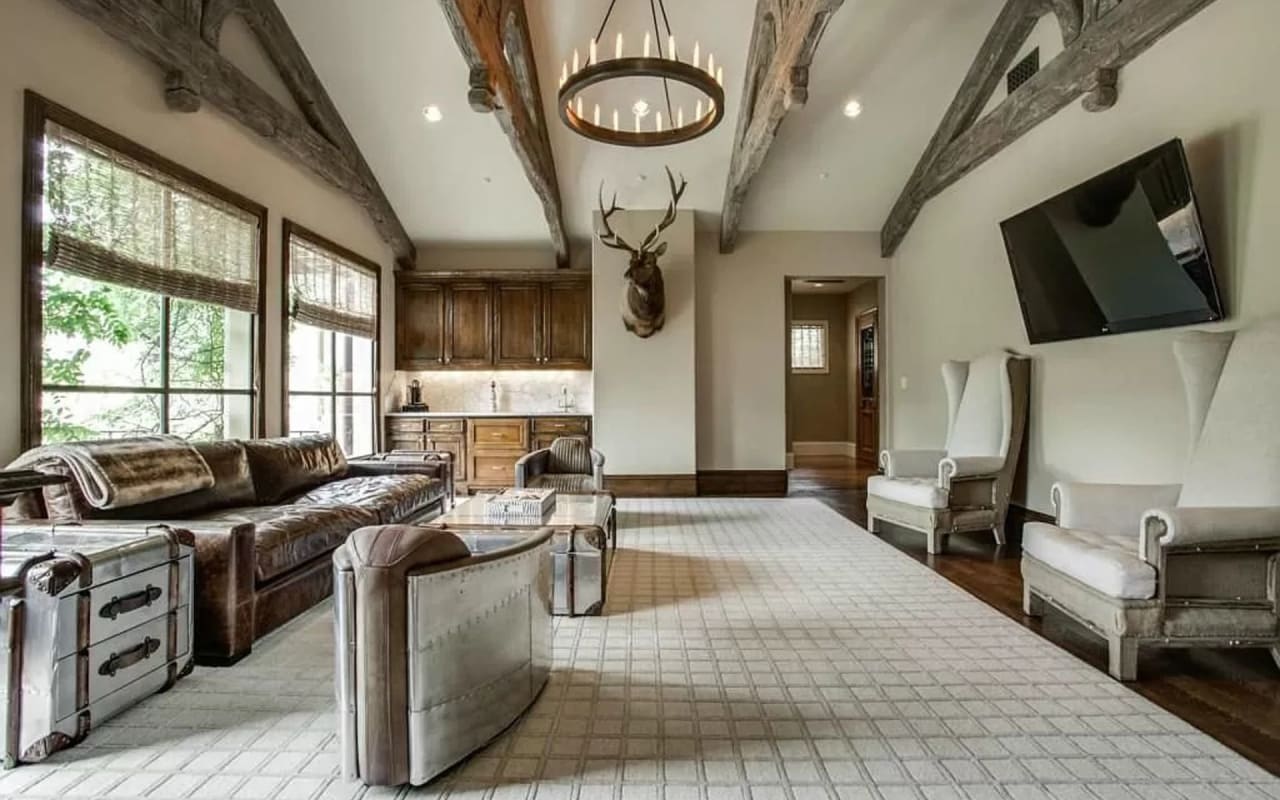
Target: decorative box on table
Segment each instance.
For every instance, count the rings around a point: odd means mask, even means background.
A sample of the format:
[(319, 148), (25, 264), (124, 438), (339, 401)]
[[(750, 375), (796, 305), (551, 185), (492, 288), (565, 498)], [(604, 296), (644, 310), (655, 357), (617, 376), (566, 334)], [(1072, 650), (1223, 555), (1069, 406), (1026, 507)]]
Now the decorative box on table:
[(92, 728), (151, 694), (165, 690), (192, 668), (192, 618), (193, 542), (190, 534), (165, 526), (136, 529), (86, 526), (28, 525), (6, 530), (0, 553), (0, 576), (6, 588), (0, 596), (0, 716), (5, 767), (41, 759), (81, 741)]
[(555, 511), (556, 505), (556, 490), (548, 488), (524, 488), (520, 489), (508, 489), (498, 494), (485, 497), (485, 513), (489, 518), (497, 520), (522, 519), (540, 520)]

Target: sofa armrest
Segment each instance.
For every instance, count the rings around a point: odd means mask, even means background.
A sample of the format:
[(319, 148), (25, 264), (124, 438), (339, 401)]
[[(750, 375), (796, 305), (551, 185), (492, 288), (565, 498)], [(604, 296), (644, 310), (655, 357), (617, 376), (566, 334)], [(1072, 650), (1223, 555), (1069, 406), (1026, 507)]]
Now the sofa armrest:
[(1142, 515), (1140, 554), (1149, 563), (1158, 564), (1160, 551), (1176, 548), (1211, 548), (1217, 545), (1237, 545), (1243, 543), (1254, 543), (1271, 546), (1280, 551), (1280, 507), (1257, 507), (1189, 508), (1168, 507), (1148, 510)]
[(545, 473), (549, 462), (550, 450), (546, 448), (530, 452), (516, 461), (515, 468), (515, 488), (526, 488), (529, 481), (536, 477)]
[(1057, 524), (1064, 528), (1090, 531), (1115, 536), (1134, 536), (1144, 513), (1148, 509), (1175, 505), (1180, 489), (1180, 485), (1140, 485), (1061, 482), (1055, 484), (1051, 491), (1051, 499), (1056, 511)]
[(924, 478), (937, 476), (940, 464), (946, 457), (946, 452), (939, 450), (883, 450), (880, 456), (880, 465), (888, 478)]
[(415, 474), (437, 478), (441, 481), (446, 498), (452, 498), (454, 494), (454, 471), (452, 453), (432, 453), (425, 451), (420, 454), (422, 460), (377, 460), (348, 462), (348, 477), (362, 477), (384, 475)]
[(973, 456), (969, 457), (947, 457), (941, 460), (938, 465), (938, 475), (939, 485), (949, 490), (952, 480), (995, 477), (1005, 467), (1005, 459), (1001, 457), (990, 457)]

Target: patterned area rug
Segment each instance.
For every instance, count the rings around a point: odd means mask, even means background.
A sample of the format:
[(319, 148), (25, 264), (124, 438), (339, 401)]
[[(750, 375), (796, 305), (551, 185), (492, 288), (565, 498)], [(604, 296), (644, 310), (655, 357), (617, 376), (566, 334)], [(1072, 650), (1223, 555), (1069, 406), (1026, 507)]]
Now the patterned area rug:
[(229, 669), (200, 669), (170, 692), (156, 696), (92, 733), (86, 743), (51, 762), (0, 774), (0, 797), (376, 798), (410, 794), (477, 800), (1036, 800), (1280, 799), (1280, 780), (1012, 621), (813, 500), (643, 500), (622, 502), (620, 545), (604, 617), (557, 620), (555, 677), (529, 715), (487, 749), (425, 788), (369, 789), (339, 779), (333, 713), (331, 622), (327, 604), (259, 643), (251, 657)]

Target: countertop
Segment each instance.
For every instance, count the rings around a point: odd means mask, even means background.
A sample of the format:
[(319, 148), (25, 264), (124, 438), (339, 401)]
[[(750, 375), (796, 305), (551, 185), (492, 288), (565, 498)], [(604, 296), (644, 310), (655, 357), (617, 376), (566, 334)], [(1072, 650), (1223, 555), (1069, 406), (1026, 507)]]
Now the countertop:
[(522, 418), (545, 417), (592, 417), (592, 411), (574, 409), (569, 411), (500, 411), (496, 412), (488, 411), (440, 411), (418, 412), (387, 412), (384, 416), (393, 417), (416, 418)]

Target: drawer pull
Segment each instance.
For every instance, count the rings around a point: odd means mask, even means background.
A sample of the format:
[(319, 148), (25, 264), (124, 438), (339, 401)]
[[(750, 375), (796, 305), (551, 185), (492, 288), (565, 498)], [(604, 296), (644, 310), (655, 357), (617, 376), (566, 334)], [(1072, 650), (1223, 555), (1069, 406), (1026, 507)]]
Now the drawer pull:
[(160, 640), (148, 636), (138, 645), (121, 653), (112, 653), (110, 657), (99, 666), (98, 675), (114, 677), (120, 669), (127, 668), (148, 658), (159, 650)]
[(145, 589), (120, 597), (114, 597), (99, 610), (99, 617), (114, 620), (121, 614), (127, 613), (149, 606), (161, 597), (162, 589), (149, 584)]

